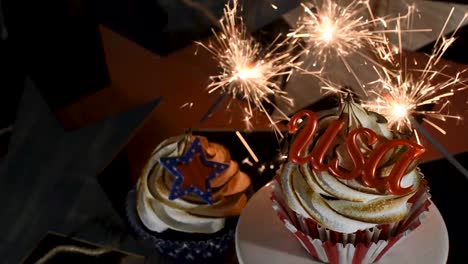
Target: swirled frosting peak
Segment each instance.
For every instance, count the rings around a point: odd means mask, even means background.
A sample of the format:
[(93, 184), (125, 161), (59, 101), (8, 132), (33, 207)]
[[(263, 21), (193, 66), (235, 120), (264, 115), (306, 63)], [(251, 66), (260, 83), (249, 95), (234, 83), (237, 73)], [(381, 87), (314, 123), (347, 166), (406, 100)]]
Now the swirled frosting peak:
[(225, 171), (211, 180), (212, 196), (212, 204), (208, 204), (196, 195), (190, 194), (174, 199), (169, 199), (169, 195), (174, 182), (174, 176), (159, 163), (161, 158), (179, 157), (184, 154), (195, 137), (185, 135), (167, 139), (156, 148), (144, 168), (137, 184), (137, 212), (143, 224), (150, 230), (157, 232), (162, 232), (168, 229), (191, 233), (213, 233), (223, 229), (226, 217), (238, 216), (247, 201), (246, 191), (250, 184), (250, 179), (247, 175), (240, 171), (237, 163), (231, 159), (229, 151), (224, 147), (218, 144), (210, 142), (205, 137), (198, 137), (201, 142), (206, 158), (211, 161), (230, 165)]
[[(338, 177), (328, 170), (316, 170), (311, 162), (300, 164), (296, 162), (289, 161), (283, 166), (280, 176), (280, 181), (285, 198), (290, 208), (304, 217), (313, 219), (323, 226), (337, 232), (350, 233), (360, 230), (373, 227), (379, 224), (396, 222), (402, 220), (408, 212), (407, 200), (422, 186), (422, 176), (413, 161), (398, 184), (402, 187), (411, 190), (404, 194), (397, 195), (384, 189), (369, 186), (363, 179), (362, 175), (348, 179)], [(355, 169), (356, 162), (352, 161), (350, 157), (349, 149), (346, 145), (347, 136), (355, 129), (364, 128), (372, 131), (378, 142), (370, 144), (361, 136), (356, 144), (359, 148), (359, 152), (367, 159), (380, 144), (399, 138), (387, 129), (386, 120), (377, 114), (365, 111), (359, 104), (352, 101), (346, 101), (338, 112), (322, 112), (317, 115), (318, 120), (313, 138), (308, 146), (307, 150), (313, 153), (315, 148), (320, 147), (325, 131), (333, 121), (338, 120), (343, 122), (344, 126), (332, 141), (325, 155), (323, 162), (328, 165), (334, 162), (340, 171), (349, 172)], [(405, 147), (397, 146), (386, 152), (377, 165), (378, 180), (388, 177), (398, 160), (403, 157), (406, 151)]]

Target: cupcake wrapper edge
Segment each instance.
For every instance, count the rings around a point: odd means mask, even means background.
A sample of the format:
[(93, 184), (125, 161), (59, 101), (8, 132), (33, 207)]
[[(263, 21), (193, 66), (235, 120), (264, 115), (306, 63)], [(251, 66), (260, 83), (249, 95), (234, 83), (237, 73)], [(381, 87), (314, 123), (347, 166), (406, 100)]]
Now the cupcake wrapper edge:
[[(382, 225), (376, 228), (366, 230), (362, 230), (349, 234), (345, 234), (332, 231), (322, 227), (311, 219), (306, 219), (288, 208), (285, 204), (280, 192), (280, 187), (277, 182), (273, 182), (273, 191), (271, 196), (272, 206), (279, 218), (285, 226), (296, 238), (312, 257), (324, 262), (335, 264), (345, 264), (374, 263), (378, 261), (399, 241), (410, 234), (413, 230), (419, 226), (426, 215), (429, 207), (431, 203), (426, 190), (422, 193), (418, 195), (407, 218), (400, 223), (392, 225)], [(381, 238), (386, 236), (386, 240)]]
[(173, 258), (187, 261), (191, 261), (212, 258), (222, 255), (234, 239), (234, 230), (232, 229), (221, 235), (212, 237), (212, 239), (199, 241), (174, 241), (160, 238), (144, 229), (136, 211), (136, 200), (135, 202), (136, 191), (133, 189), (128, 193), (125, 207), (128, 222), (135, 233), (140, 238), (149, 246), (158, 250), (161, 254), (169, 256)]

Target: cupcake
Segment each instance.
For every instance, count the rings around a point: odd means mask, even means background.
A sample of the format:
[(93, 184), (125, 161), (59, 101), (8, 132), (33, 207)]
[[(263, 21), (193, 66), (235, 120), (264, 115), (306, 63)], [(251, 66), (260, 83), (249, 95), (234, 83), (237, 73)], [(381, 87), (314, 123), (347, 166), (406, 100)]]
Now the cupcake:
[(273, 207), (282, 221), (314, 258), (327, 263), (375, 263), (400, 239), (408, 235), (419, 225), (426, 214), (430, 204), (427, 184), (417, 167), (418, 157), (424, 152), (424, 148), (414, 142), (407, 136), (391, 132), (388, 128), (386, 120), (376, 113), (368, 112), (353, 100), (345, 100), (338, 111), (321, 112), (317, 114), (310, 111), (301, 111), (292, 118), (289, 124), (289, 132), (295, 134), (290, 146), (288, 161), (283, 166), (274, 182), (272, 195)]
[(210, 142), (204, 137), (185, 135), (167, 139), (156, 148), (147, 162), (137, 183), (136, 188), (128, 194), (126, 210), (130, 224), (138, 236), (155, 248), (161, 253), (181, 260), (198, 260), (220, 256), (233, 240), (234, 232), (238, 216), (247, 202), (246, 192), (250, 185), (250, 179), (247, 175), (240, 171), (237, 163), (231, 159), (229, 151), (221, 145)]

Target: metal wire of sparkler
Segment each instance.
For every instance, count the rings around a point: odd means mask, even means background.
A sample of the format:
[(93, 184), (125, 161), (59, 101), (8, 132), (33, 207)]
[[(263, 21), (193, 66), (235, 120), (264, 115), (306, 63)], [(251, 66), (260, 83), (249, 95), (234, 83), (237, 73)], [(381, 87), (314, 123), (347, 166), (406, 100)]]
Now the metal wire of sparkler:
[(430, 132), (425, 129), (422, 125), (417, 122), (413, 120), (412, 122), (414, 127), (438, 150), (447, 160), (450, 163), (462, 174), (468, 179), (468, 170), (457, 160), (450, 153), (445, 147), (432, 136)]
[(181, 0), (185, 5), (199, 11), (200, 12), (209, 20), (215, 25), (219, 24), (218, 23), (218, 19), (214, 16), (212, 12), (199, 2), (191, 0)]
[[(408, 61), (402, 58), (403, 51), (401, 45), (401, 34), (398, 34), (399, 41), (398, 54), (397, 58), (392, 58), (396, 61), (391, 65), (397, 68), (393, 69), (385, 67), (374, 67), (379, 76), (378, 80), (371, 83), (371, 97), (362, 105), (370, 110), (377, 112), (386, 117), (389, 122), (389, 126), (395, 130), (401, 132), (408, 130), (413, 131), (413, 118), (420, 118), (443, 134), (447, 134), (442, 127), (431, 121), (432, 118), (443, 122), (449, 119), (462, 119), (457, 115), (449, 114), (448, 107), (450, 103), (449, 97), (453, 96), (456, 92), (467, 87), (468, 85), (465, 80), (460, 77), (461, 72), (456, 73), (454, 77), (443, 73), (447, 66), (440, 66), (439, 64), (443, 55), (448, 48), (455, 40), (455, 35), (458, 30), (466, 19), (468, 15), (464, 16), (450, 37), (446, 38), (442, 35), (448, 23), (452, 16), (454, 9), (452, 9), (437, 39), (432, 53), (429, 57), (423, 69), (412, 69), (408, 68)], [(426, 110), (430, 107), (436, 105), (441, 106), (436, 110)], [(445, 79), (445, 81), (437, 82), (432, 81), (437, 77)], [(417, 60), (413, 63), (417, 64)]]
[(223, 16), (219, 22), (220, 32), (213, 30), (214, 40), (208, 44), (197, 43), (212, 54), (219, 64), (220, 74), (210, 77), (211, 81), (208, 87), (208, 93), (219, 91), (221, 94), (202, 120), (206, 120), (228, 95), (233, 99), (239, 99), (246, 102), (244, 110), (244, 120), (248, 129), (251, 125), (250, 120), (254, 115), (254, 109), (257, 109), (265, 114), (274, 130), (281, 136), (281, 132), (274, 121), (263, 104), (265, 102), (272, 106), (279, 114), (282, 119), (289, 120), (288, 116), (276, 105), (274, 99), (284, 101), (287, 105), (292, 106), (293, 102), (281, 88), (279, 82), (280, 76), (288, 79), (292, 72), (301, 63), (296, 60), (300, 55), (294, 53), (295, 46), (290, 44), (290, 38), (281, 39), (281, 34), (265, 49), (249, 34), (240, 14), (238, 0), (233, 0), (231, 5), (226, 3)]

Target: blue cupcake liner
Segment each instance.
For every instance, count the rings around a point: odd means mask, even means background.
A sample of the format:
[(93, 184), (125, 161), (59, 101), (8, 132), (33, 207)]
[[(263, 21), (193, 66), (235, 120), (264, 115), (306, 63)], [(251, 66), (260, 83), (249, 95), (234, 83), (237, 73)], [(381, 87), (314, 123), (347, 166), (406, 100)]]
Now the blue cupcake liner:
[(126, 213), (129, 224), (135, 232), (138, 237), (142, 239), (145, 243), (159, 251), (161, 254), (169, 256), (176, 259), (187, 261), (194, 261), (218, 257), (222, 255), (230, 245), (234, 238), (235, 233), (234, 229), (227, 230), (218, 236), (214, 236), (207, 240), (193, 241), (187, 240), (187, 241), (163, 239), (158, 237), (156, 232), (147, 231), (140, 220), (136, 210), (136, 192), (134, 188), (127, 194), (126, 205)]

